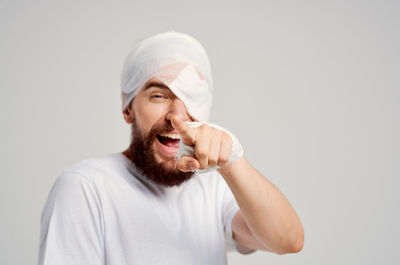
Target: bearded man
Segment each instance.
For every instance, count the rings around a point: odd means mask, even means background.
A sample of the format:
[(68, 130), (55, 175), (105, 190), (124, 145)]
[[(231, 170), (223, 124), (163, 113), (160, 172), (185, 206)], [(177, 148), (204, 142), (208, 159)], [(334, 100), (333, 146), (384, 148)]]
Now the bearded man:
[(226, 251), (237, 251), (243, 254), (249, 254), (257, 250), (269, 251), (281, 254), (298, 252), (303, 248), (304, 232), (298, 216), (287, 200), (277, 188), (248, 163), (243, 154), (243, 149), (238, 140), (231, 132), (219, 126), (208, 122), (213, 87), (208, 56), (202, 45), (192, 37), (178, 32), (167, 32), (152, 36), (139, 42), (128, 56), (124, 66), (121, 82), (123, 117), (132, 128), (131, 145), (124, 152), (84, 160), (64, 170), (51, 190), (42, 214), (39, 263), (48, 265), (73, 264), (97, 265), (172, 264), (227, 264)]

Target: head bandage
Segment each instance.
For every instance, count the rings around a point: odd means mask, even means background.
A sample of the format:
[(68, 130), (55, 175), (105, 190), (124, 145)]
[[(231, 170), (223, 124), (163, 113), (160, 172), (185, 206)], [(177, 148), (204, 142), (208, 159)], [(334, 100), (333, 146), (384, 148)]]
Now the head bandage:
[(121, 78), (122, 106), (123, 111), (129, 104), (134, 97), (150, 78), (156, 77), (167, 86), (185, 105), (190, 115), (195, 119), (199, 121), (206, 121), (209, 119), (213, 88), (212, 78), (209, 60), (208, 56), (204, 48), (197, 40), (190, 36), (185, 34), (174, 32), (167, 32), (152, 36), (143, 40), (136, 44), (128, 56), (125, 62)]

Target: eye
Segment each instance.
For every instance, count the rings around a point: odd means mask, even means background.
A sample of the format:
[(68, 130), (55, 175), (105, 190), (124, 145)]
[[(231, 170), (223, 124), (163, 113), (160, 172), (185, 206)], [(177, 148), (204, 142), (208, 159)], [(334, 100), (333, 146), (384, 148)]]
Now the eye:
[(165, 98), (165, 96), (160, 94), (154, 94), (156, 95), (152, 95), (151, 98)]
[(166, 102), (168, 100), (168, 96), (162, 93), (154, 93), (150, 95), (149, 100), (155, 103), (159, 103)]

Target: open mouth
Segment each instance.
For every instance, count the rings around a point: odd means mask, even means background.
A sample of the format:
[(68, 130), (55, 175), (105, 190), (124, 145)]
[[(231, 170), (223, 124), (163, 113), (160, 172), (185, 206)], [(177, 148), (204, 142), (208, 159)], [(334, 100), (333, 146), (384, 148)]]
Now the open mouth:
[(163, 134), (158, 134), (156, 135), (157, 141), (160, 151), (166, 155), (175, 155), (177, 152), (179, 148), (180, 142), (180, 138), (179, 134), (167, 133), (161, 133)]

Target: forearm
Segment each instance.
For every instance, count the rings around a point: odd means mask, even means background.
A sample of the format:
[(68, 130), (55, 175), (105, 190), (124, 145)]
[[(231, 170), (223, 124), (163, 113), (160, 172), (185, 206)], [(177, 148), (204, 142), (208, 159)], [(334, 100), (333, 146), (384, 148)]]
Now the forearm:
[(302, 225), (296, 213), (290, 204), (281, 192), (276, 187), (249, 164), (247, 160), (243, 157), (242, 159), (222, 168), (218, 170), (224, 178), (235, 197), (248, 226), (254, 237), (262, 244), (266, 247), (273, 250), (278, 253), (298, 252), (302, 248), (304, 237), (304, 233)]

